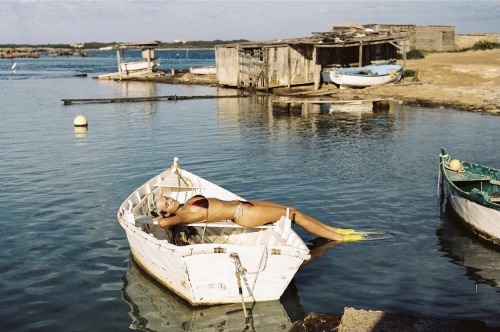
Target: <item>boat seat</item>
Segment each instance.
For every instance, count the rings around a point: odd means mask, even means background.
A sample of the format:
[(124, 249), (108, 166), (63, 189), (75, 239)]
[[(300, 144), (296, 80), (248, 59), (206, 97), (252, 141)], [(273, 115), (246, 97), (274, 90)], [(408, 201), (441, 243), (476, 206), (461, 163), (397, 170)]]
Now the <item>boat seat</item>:
[(496, 203), (500, 203), (500, 191), (496, 191), (498, 192), (490, 192), (489, 195), (491, 202)]
[(456, 182), (470, 182), (485, 181), (489, 181), (490, 179), (489, 177), (478, 174), (473, 173), (461, 172), (447, 172), (447, 176), (449, 177), (451, 181)]

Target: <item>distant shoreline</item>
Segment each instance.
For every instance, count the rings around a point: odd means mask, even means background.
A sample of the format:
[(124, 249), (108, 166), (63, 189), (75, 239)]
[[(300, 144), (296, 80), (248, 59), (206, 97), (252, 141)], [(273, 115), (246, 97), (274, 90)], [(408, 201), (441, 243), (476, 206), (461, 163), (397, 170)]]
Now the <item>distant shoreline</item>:
[[(74, 56), (85, 57), (87, 51), (114, 51), (113, 49), (109, 50), (104, 50), (93, 48), (64, 48), (42, 47), (20, 47), (16, 48), (6, 47), (0, 47), (0, 59), (23, 58), (37, 58), (47, 56)], [(215, 50), (215, 48), (157, 48), (156, 51), (179, 51), (202, 50)]]

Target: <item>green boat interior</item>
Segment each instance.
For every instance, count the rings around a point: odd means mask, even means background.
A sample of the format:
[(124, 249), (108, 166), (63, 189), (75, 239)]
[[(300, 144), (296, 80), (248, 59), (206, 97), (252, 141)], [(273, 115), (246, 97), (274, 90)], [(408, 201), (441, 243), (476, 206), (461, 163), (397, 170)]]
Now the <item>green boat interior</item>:
[(459, 188), (463, 191), (471, 194), (471, 196), (484, 201), (489, 201), (495, 203), (500, 203), (500, 180), (496, 179), (499, 174), (492, 169), (485, 167), (463, 162), (463, 172), (456, 172), (448, 170), (447, 173), (448, 178)]

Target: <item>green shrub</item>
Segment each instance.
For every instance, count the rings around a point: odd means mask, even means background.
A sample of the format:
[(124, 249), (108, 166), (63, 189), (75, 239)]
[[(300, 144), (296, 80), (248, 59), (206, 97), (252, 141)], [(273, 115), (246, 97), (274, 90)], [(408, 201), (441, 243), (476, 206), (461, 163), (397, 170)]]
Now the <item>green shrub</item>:
[(409, 59), (421, 59), (425, 57), (424, 54), (420, 51), (415, 49), (410, 51), (406, 54), (406, 58)]
[(406, 77), (413, 77), (415, 74), (415, 70), (411, 69), (406, 69), (405, 71), (404, 69), (403, 76)]
[(477, 42), (472, 46), (472, 50), (488, 50), (493, 49), (500, 48), (500, 43), (493, 42), (486, 40), (481, 40)]

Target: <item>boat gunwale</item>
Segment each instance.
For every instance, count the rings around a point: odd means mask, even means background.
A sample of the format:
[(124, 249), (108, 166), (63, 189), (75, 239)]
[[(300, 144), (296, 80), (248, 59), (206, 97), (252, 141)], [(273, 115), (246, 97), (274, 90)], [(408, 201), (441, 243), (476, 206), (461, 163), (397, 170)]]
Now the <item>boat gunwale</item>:
[[(446, 182), (457, 195), (461, 197), (469, 200), (480, 205), (500, 211), (500, 204), (494, 202), (482, 200), (477, 198), (473, 196), (468, 192), (463, 190), (455, 184), (455, 183), (449, 176), (450, 172), (454, 172), (445, 167), (445, 158), (442, 155), (440, 165), (442, 174)], [(465, 161), (460, 161), (464, 165), (482, 168), (486, 168), (490, 170), (500, 172), (500, 171), (494, 168), (483, 166), (479, 164), (474, 163)], [(476, 174), (478, 173), (471, 172), (470, 173)], [(477, 182), (482, 181), (480, 180), (476, 180)]]

